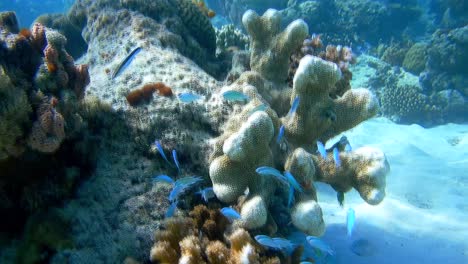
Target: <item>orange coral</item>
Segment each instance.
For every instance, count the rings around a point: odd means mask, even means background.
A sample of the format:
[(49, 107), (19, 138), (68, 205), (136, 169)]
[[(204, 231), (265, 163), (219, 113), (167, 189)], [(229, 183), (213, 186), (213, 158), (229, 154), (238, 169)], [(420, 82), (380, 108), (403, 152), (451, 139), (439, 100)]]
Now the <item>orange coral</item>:
[(172, 89), (161, 82), (156, 82), (158, 83), (150, 83), (146, 84), (141, 88), (130, 92), (126, 97), (126, 98), (128, 102), (131, 106), (135, 106), (143, 102), (147, 102), (151, 99), (154, 92), (158, 92), (158, 95), (166, 96), (169, 97), (173, 95)]
[(30, 30), (26, 28), (23, 28), (23, 30), (22, 28), (18, 34), (26, 38), (28, 38), (32, 37), (32, 34)]

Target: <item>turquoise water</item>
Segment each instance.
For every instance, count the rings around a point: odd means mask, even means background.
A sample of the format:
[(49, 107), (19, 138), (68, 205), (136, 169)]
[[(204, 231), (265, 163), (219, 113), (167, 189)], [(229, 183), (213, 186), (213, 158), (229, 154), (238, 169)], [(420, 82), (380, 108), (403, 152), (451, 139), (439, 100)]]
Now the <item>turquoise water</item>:
[[(0, 263), (211, 263), (207, 240), (221, 242), (229, 258), (239, 261), (244, 255), (263, 263), (270, 257), (282, 263), (468, 263), (468, 201), (468, 68), (468, 4), (462, 1), (380, 1), (360, 0), (338, 1), (286, 1), (176, 0), (138, 1), (83, 0), (67, 1), (0, 0), (0, 12), (15, 11), (17, 21), (1, 13), (0, 30)], [(163, 244), (165, 221), (180, 221), (184, 216), (213, 222), (192, 230), (187, 222), (176, 230), (183, 234), (169, 249)], [(248, 230), (250, 236), (237, 252), (229, 238), (239, 226)], [(180, 252), (179, 242), (192, 233), (187, 248), (199, 244), (200, 256)], [(191, 210), (202, 204), (211, 210), (203, 219)], [(248, 29), (258, 17), (245, 11), (254, 10), (264, 21)], [(35, 19), (44, 14), (39, 20), (51, 29), (33, 27)], [(263, 175), (255, 169), (266, 166), (277, 170)], [(161, 254), (175, 249), (175, 257), (165, 261)], [(218, 248), (215, 255), (222, 256), (223, 251)], [(344, 135), (348, 142), (339, 143)], [(293, 36), (300, 38), (294, 45)]]

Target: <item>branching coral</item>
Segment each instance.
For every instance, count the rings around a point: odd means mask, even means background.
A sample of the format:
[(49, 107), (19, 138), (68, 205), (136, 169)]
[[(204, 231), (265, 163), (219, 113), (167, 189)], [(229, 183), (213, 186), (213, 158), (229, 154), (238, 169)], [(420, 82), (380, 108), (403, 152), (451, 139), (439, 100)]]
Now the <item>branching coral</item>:
[(190, 217), (180, 217), (167, 219), (165, 223), (165, 229), (156, 232), (156, 241), (151, 250), (150, 259), (152, 262), (165, 263), (206, 263), (217, 264), (225, 263), (229, 264), (244, 263), (281, 263), (278, 257), (266, 257), (263, 249), (254, 242), (247, 231), (243, 229), (236, 229), (230, 235), (227, 229), (228, 220), (217, 210), (208, 209), (205, 205), (197, 205), (190, 213)]
[[(352, 55), (349, 49), (330, 46), (322, 58), (309, 55), (302, 58), (293, 79), (293, 89), (289, 88), (286, 82), (290, 56), (303, 42), (308, 33), (306, 25), (301, 21), (292, 22), (282, 33), (278, 32), (279, 16), (275, 10), (268, 10), (261, 18), (252, 11), (245, 12), (243, 21), (251, 37), (251, 64), (252, 72), (244, 72), (237, 81), (222, 90), (236, 90), (249, 96), (250, 100), (239, 114), (233, 116), (226, 124), (224, 134), (220, 136), (215, 144), (210, 166), (210, 176), (216, 196), (222, 201), (235, 204), (241, 196), (239, 204), (242, 218), (236, 223), (248, 229), (264, 227), (275, 218), (270, 217), (271, 202), (276, 190), (284, 188), (270, 177), (260, 175), (254, 170), (261, 166), (270, 166), (290, 171), (306, 191), (295, 194), (295, 203), (291, 209), (287, 208), (287, 198), (283, 197), (284, 204), (274, 204), (277, 209), (282, 208), (290, 213), (292, 222), (300, 230), (312, 235), (322, 235), (325, 226), (312, 182), (321, 181), (331, 184), (337, 191), (344, 192), (354, 188), (359, 191), (364, 200), (370, 204), (379, 204), (385, 195), (385, 177), (389, 170), (385, 156), (381, 151), (371, 148), (358, 149), (350, 153), (339, 153), (344, 165), (337, 169), (332, 161), (325, 161), (305, 150), (315, 150), (317, 141), (325, 141), (353, 127), (376, 114), (378, 110), (378, 104), (374, 95), (366, 89), (347, 89), (341, 92), (336, 92), (336, 83), (343, 79), (343, 67), (339, 67), (340, 61), (351, 62)], [(287, 114), (284, 105), (288, 100), (292, 104), (298, 97), (300, 102), (294, 113), (278, 118), (277, 114)], [(284, 127), (284, 139), (279, 138), (280, 125)], [(253, 111), (262, 105), (264, 110)]]

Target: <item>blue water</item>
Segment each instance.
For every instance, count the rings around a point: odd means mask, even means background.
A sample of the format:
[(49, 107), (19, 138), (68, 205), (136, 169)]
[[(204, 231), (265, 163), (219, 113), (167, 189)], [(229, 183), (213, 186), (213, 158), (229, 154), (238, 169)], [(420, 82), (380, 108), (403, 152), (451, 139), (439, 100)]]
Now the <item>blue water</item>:
[[(50, 74), (51, 80), (36, 80), (35, 75), (10, 84), (17, 89), (29, 89), (26, 98), (32, 102), (27, 117), (33, 123), (39, 110), (36, 90), (43, 90), (58, 98), (57, 111), (66, 115), (65, 126), (68, 137), (55, 153), (41, 153), (27, 148), (27, 136), (15, 138), (18, 155), (2, 161), (4, 138), (11, 136), (0, 129), (0, 210), (5, 217), (0, 222), (0, 263), (121, 263), (126, 259), (147, 263), (156, 230), (160, 229), (163, 218), (186, 214), (197, 204), (213, 203), (218, 208), (234, 206), (210, 197), (204, 201), (196, 192), (211, 186), (208, 168), (200, 168), (207, 147), (223, 130), (217, 127), (231, 110), (240, 111), (245, 100), (223, 100), (220, 91), (230, 66), (230, 52), (205, 57), (203, 39), (190, 31), (190, 26), (180, 31), (179, 24), (159, 19), (158, 14), (150, 18), (143, 12), (136, 15), (165, 25), (134, 32), (123, 25), (117, 33), (111, 23), (103, 22), (98, 31), (92, 26), (81, 28), (83, 38), (92, 41), (77, 48), (74, 64), (88, 64), (91, 82), (84, 98), (92, 102), (96, 98), (107, 105), (97, 114), (98, 102), (81, 111), (68, 91), (59, 85), (47, 87), (44, 82), (58, 79), (57, 75)], [(296, 5), (323, 6), (317, 12), (300, 17), (309, 23), (309, 33), (323, 34), (324, 44), (335, 43), (351, 46), (359, 62), (350, 68), (353, 75), (351, 87), (367, 87), (377, 95), (380, 105), (385, 106), (384, 91), (416, 85), (420, 95), (438, 109), (429, 111), (430, 106), (420, 111), (413, 103), (409, 108), (389, 109), (324, 143), (327, 149), (344, 134), (355, 150), (368, 145), (384, 151), (391, 169), (386, 178), (386, 197), (379, 205), (366, 204), (355, 189), (346, 192), (343, 207), (337, 201), (337, 192), (328, 184), (314, 183), (326, 228), (320, 239), (332, 249), (333, 255), (315, 250), (308, 245), (303, 233), (291, 233), (290, 217), (283, 211), (273, 218), (278, 222), (280, 233), (267, 235), (284, 237), (305, 246), (304, 255), (320, 263), (383, 263), (440, 263), (457, 264), (468, 263), (468, 203), (466, 199), (468, 188), (468, 72), (468, 10), (448, 8), (452, 5), (468, 7), (463, 1), (424, 0), (403, 1), (397, 0), (370, 1), (383, 9), (361, 9), (367, 0), (350, 0), (361, 13), (348, 20), (333, 20), (332, 0), (297, 0)], [(37, 16), (53, 13), (66, 14), (75, 0), (0, 0), (0, 11), (15, 11), (20, 28), (30, 28)], [(286, 9), (287, 0), (248, 1), (235, 8), (230, 5), (241, 1), (221, 0), (206, 0), (206, 5), (217, 13), (210, 23), (216, 28), (232, 23), (245, 34), (241, 21), (243, 11), (249, 8), (261, 13), (269, 8)], [(137, 89), (142, 82), (168, 82), (175, 96), (152, 95), (141, 105), (130, 107), (125, 98), (129, 91)], [(155, 183), (150, 180), (161, 173), (176, 178), (199, 175), (205, 179), (202, 184), (192, 182), (175, 196), (184, 197), (170, 204), (168, 199), (173, 183)], [(407, 52), (414, 43), (424, 44), (426, 60), (420, 71), (411, 72), (398, 50)], [(113, 80), (108, 74), (135, 48), (142, 48)], [(352, 207), (356, 216), (352, 237), (347, 234), (346, 213)], [(150, 23), (127, 19), (127, 13), (115, 13), (139, 30)], [(1, 115), (8, 110), (4, 92), (0, 90), (0, 118), (12, 119)], [(159, 154), (177, 150), (177, 166)], [(4, 62), (0, 57), (0, 71), (16, 67), (15, 61)], [(198, 100), (179, 100), (183, 94), (197, 94)], [(7, 132), (24, 129), (28, 133), (33, 129), (23, 123)], [(272, 151), (285, 147), (286, 132)], [(410, 95), (399, 95), (395, 104), (401, 106)], [(215, 104), (226, 104), (219, 112), (210, 113)], [(159, 150), (150, 146), (155, 139), (163, 143)], [(291, 7), (281, 15), (295, 14)], [(163, 37), (153, 32), (171, 31)], [(74, 36), (66, 36), (73, 47)], [(26, 60), (18, 55), (18, 66)], [(111, 17), (98, 18), (116, 23)], [(41, 60), (39, 65), (51, 66)]]

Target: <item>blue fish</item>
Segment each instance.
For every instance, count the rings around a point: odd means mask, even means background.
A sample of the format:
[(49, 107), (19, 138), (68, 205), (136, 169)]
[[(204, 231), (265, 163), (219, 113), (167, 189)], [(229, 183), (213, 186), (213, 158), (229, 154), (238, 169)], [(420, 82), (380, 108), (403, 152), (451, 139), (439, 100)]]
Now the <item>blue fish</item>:
[(250, 98), (246, 95), (241, 92), (230, 90), (222, 93), (223, 98), (227, 101), (234, 101), (234, 102), (238, 101), (245, 102), (243, 101), (248, 101)]
[(273, 176), (284, 183), (289, 185), (288, 181), (285, 178), (281, 173), (280, 171), (274, 168), (266, 166), (261, 166), (263, 167), (258, 167), (256, 170), (257, 173), (263, 175), (271, 175)]
[(279, 133), (277, 138), (277, 142), (279, 145), (284, 135), (285, 128), (283, 124), (280, 128)]
[(326, 160), (327, 160), (327, 153), (324, 145), (321, 141), (317, 141), (317, 150), (322, 158)]
[(179, 178), (179, 179), (175, 181), (175, 186), (179, 185), (187, 187), (199, 182), (202, 181), (202, 178), (197, 176), (187, 176), (185, 177)]
[(168, 218), (173, 216), (177, 207), (177, 201), (173, 201), (166, 212), (165, 217)]
[(352, 151), (352, 148), (350, 144), (348, 142), (345, 146), (345, 151), (349, 153), (350, 152)]
[(178, 96), (179, 100), (183, 102), (184, 103), (190, 103), (199, 100), (203, 98), (201, 95), (196, 94), (187, 92), (188, 93), (179, 93)]
[(235, 220), (236, 219), (240, 219), (241, 217), (239, 213), (232, 208), (228, 207), (225, 207), (220, 210), (223, 215), (231, 221)]
[(265, 111), (267, 108), (268, 107), (264, 104), (260, 104), (262, 105), (259, 105), (255, 107), (249, 111), (249, 116), (253, 114), (254, 112), (259, 111)]
[(296, 96), (291, 106), (290, 110), (287, 115), (289, 116), (294, 114), (296, 111), (299, 105), (300, 98), (298, 97), (300, 96)]
[(260, 244), (266, 247), (277, 250), (286, 250), (288, 251), (293, 249), (296, 245), (294, 244), (290, 241), (286, 239), (278, 237), (272, 238), (268, 236), (264, 235), (257, 235), (256, 237), (255, 235), (255, 240)]
[(175, 164), (178, 170), (179, 172), (180, 170), (180, 166), (177, 158), (177, 154), (175, 149), (173, 150), (172, 151), (172, 156)]
[(167, 158), (161, 145), (159, 141), (157, 140), (156, 139), (154, 143), (158, 151), (165, 161), (169, 164), (170, 164), (170, 163)]
[(113, 73), (111, 79), (113, 79), (122, 73), (131, 63), (137, 54), (141, 51), (141, 47), (137, 47), (131, 52), (125, 58), (117, 67)]
[(170, 177), (166, 175), (161, 175), (153, 177), (153, 182), (164, 182), (172, 184), (174, 183), (174, 180)]
[(339, 154), (339, 152), (338, 148), (334, 147), (336, 148), (333, 148), (333, 157), (335, 164), (335, 165), (338, 169), (341, 165), (341, 162)]
[(290, 208), (291, 208), (292, 204), (294, 200), (294, 186), (290, 185), (289, 188), (288, 198), (288, 202), (287, 207)]
[(314, 264), (312, 262), (306, 261), (301, 261), (300, 264)]
[(290, 185), (292, 185), (294, 188), (295, 189), (300, 192), (303, 192), (303, 190), (299, 183), (298, 183), (294, 177), (289, 171), (285, 171), (284, 174), (284, 175), (288, 181)]
[(200, 194), (206, 203), (209, 199), (215, 197), (215, 194), (212, 187), (208, 187), (201, 190), (196, 194)]
[(175, 185), (171, 191), (168, 198), (171, 202), (175, 201), (180, 195), (183, 192), (187, 189), (187, 186), (185, 185)]
[(313, 247), (320, 250), (320, 251), (328, 253), (328, 254), (333, 256), (334, 254), (334, 252), (329, 245), (328, 245), (320, 239), (318, 237), (312, 236), (307, 236), (306, 239), (309, 244)]
[(351, 238), (355, 223), (355, 213), (354, 209), (350, 208), (349, 208), (347, 212), (347, 233), (350, 238)]

